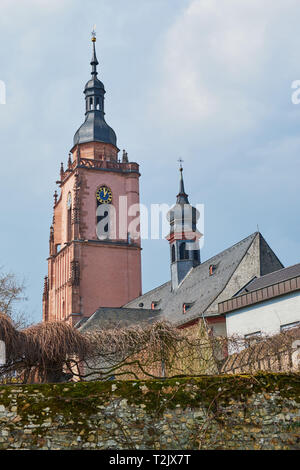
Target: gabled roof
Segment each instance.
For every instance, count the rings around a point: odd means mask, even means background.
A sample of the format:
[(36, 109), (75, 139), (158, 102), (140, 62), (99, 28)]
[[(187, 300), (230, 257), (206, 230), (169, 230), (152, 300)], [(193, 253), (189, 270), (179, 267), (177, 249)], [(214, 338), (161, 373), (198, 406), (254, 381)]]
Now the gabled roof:
[[(165, 319), (179, 326), (200, 317), (208, 308), (224, 289), (247, 252), (254, 240), (259, 234), (256, 232), (194, 268), (188, 273), (176, 291), (171, 291), (171, 281), (151, 291), (128, 303), (124, 307), (137, 308), (142, 302), (144, 308), (150, 308), (153, 301), (159, 302), (158, 306), (162, 311), (160, 317)], [(183, 314), (183, 303), (192, 303), (191, 307)], [(217, 266), (212, 276), (209, 273), (209, 265)]]

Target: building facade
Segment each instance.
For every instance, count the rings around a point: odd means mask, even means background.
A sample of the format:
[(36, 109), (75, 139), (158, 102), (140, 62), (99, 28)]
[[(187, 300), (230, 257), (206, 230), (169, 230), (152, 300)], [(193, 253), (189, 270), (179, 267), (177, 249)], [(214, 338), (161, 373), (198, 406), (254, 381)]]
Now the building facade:
[(253, 280), (240, 292), (240, 294), (219, 303), (219, 312), (226, 317), (226, 328), (228, 337), (238, 336), (250, 341), (262, 336), (269, 335), (274, 335), (295, 327), (300, 327), (300, 264), (291, 266)]

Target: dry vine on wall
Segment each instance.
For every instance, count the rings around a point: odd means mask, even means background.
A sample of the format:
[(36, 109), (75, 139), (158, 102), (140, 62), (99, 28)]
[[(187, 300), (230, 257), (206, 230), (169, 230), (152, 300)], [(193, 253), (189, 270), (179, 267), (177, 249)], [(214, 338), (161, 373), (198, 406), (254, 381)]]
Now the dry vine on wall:
[(0, 381), (8, 383), (12, 381), (21, 383), (75, 381), (83, 380), (134, 379), (161, 378), (188, 375), (252, 372), (258, 370), (293, 370), (294, 365), (292, 361), (293, 347), (295, 340), (300, 339), (299, 328), (268, 338), (259, 338), (255, 344), (250, 344), (241, 338), (214, 337), (210, 334), (201, 319), (196, 329), (179, 329), (166, 322), (157, 322), (150, 325), (121, 328), (102, 329), (83, 333), (69, 325), (61, 322), (52, 322), (42, 323), (20, 330), (16, 329), (10, 317), (0, 313), (0, 340), (6, 344), (6, 363), (0, 367)]

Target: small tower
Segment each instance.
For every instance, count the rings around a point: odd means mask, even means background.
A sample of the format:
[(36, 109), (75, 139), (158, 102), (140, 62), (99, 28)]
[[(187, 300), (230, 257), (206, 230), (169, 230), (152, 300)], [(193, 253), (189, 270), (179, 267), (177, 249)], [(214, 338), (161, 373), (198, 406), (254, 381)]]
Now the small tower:
[(196, 225), (200, 215), (197, 209), (190, 205), (187, 194), (185, 193), (183, 177), (183, 169), (180, 163), (180, 184), (178, 193), (176, 203), (168, 213), (167, 217), (170, 224), (170, 234), (166, 237), (170, 244), (171, 264), (171, 278), (172, 290), (175, 291), (190, 270), (200, 264), (200, 256), (199, 239), (202, 235), (197, 229)]

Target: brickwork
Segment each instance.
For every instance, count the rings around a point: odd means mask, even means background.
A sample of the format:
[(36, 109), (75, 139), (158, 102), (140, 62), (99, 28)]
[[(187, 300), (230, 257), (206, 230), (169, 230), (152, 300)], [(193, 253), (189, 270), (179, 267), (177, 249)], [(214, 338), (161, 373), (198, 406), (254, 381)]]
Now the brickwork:
[[(98, 142), (91, 142), (74, 147), (72, 156), (69, 160), (67, 170), (61, 168), (60, 177), (61, 194), (54, 204), (53, 221), (50, 232), (50, 251), (48, 261), (48, 279), (44, 285), (43, 302), (43, 321), (68, 321), (72, 324), (76, 324), (82, 316), (89, 317), (100, 307), (120, 307), (141, 294), (141, 268), (140, 239), (131, 239), (129, 244), (128, 237), (130, 223), (140, 215), (127, 217), (128, 208), (135, 204), (139, 206), (139, 168), (136, 163), (118, 162), (117, 157), (118, 149), (112, 145)], [(104, 242), (99, 241), (96, 233), (97, 219), (96, 212), (97, 208), (96, 195), (97, 189), (103, 185), (109, 187), (113, 196), (112, 204), (116, 214), (115, 222), (116, 236)], [(120, 206), (120, 196), (126, 200), (126, 207)], [(122, 224), (120, 214), (126, 218)], [(68, 210), (69, 200), (71, 205)]]

